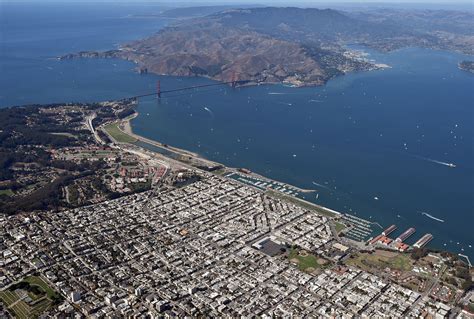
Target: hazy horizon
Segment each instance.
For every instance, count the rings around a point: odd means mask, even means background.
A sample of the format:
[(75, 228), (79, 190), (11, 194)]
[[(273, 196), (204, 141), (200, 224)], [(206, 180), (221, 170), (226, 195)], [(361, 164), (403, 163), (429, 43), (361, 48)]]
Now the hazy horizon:
[(474, 6), (474, 1), (470, 0), (459, 0), (455, 1), (437, 0), (419, 0), (415, 1), (409, 0), (401, 0), (397, 1), (389, 0), (355, 0), (333, 1), (321, 1), (317, 0), (313, 1), (299, 1), (277, 0), (217, 0), (195, 1), (179, 1), (157, 0), (139, 0), (137, 1), (131, 0), (52, 0), (0, 0), (0, 3), (17, 3), (21, 2), (26, 3), (128, 3), (132, 4), (147, 3), (151, 3), (171, 5), (191, 5), (195, 6), (210, 5), (227, 5), (250, 4), (283, 5), (291, 6), (305, 4), (305, 5), (316, 4), (399, 4), (407, 4), (411, 5), (424, 4), (449, 5), (456, 5), (460, 4)]
[(358, 7), (365, 8), (369, 7), (374, 8), (380, 7), (393, 8), (422, 9), (428, 9), (463, 10), (474, 11), (474, 1), (470, 0), (458, 0), (453, 2), (442, 0), (416, 0), (418, 1), (404, 0), (397, 1), (389, 0), (355, 0), (333, 1), (311, 1), (265, 0), (217, 0), (195, 1), (140, 0), (136, 1), (130, 0), (43, 0), (0, 0), (0, 4), (91, 4), (133, 5), (139, 4), (164, 6), (171, 7), (215, 6), (224, 5), (229, 6), (250, 5), (300, 7), (339, 8), (345, 8)]

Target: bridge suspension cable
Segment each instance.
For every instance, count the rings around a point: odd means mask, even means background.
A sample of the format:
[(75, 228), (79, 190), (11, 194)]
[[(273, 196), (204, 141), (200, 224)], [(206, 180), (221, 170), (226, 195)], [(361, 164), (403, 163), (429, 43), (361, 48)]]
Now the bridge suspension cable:
[(182, 91), (195, 89), (216, 86), (225, 85), (229, 84), (233, 87), (235, 87), (237, 83), (238, 84), (243, 84), (249, 82), (247, 81), (241, 80), (237, 81), (233, 79), (233, 81), (215, 83), (209, 84), (205, 84), (179, 88), (167, 90), (161, 90), (161, 84), (159, 80), (157, 83), (157, 91), (152, 93), (148, 93), (124, 98), (121, 100), (134, 99), (150, 96), (155, 96), (155, 95), (159, 98), (161, 98), (162, 94)]

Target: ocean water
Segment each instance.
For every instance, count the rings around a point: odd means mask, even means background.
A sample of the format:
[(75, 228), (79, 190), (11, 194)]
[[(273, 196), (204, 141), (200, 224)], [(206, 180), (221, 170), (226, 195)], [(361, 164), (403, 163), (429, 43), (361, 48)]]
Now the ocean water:
[[(138, 108), (140, 115), (131, 123), (138, 134), (199, 153), (203, 156), (236, 167), (245, 167), (269, 177), (302, 187), (316, 189), (320, 195), (307, 195), (306, 199), (339, 211), (353, 214), (385, 225), (398, 224), (398, 234), (411, 225), (417, 229), (412, 242), (428, 231), (436, 237), (429, 245), (474, 256), (472, 231), (474, 223), (474, 76), (457, 68), (457, 63), (466, 57), (460, 54), (415, 48), (409, 48), (387, 54), (367, 50), (377, 62), (389, 64), (392, 68), (378, 71), (351, 74), (331, 80), (326, 86), (313, 88), (292, 88), (279, 85), (266, 85), (235, 89), (221, 86), (164, 96), (160, 102), (152, 98), (142, 100)], [(116, 47), (120, 43), (143, 37), (156, 31), (171, 21), (142, 16), (164, 9), (158, 6), (126, 5), (44, 5), (0, 4), (0, 106), (71, 101), (97, 101), (153, 92), (159, 78), (163, 90), (213, 82), (205, 79), (139, 75), (133, 71), (134, 65), (127, 61), (92, 59), (59, 61), (54, 58), (62, 54), (84, 50), (104, 50)], [(448, 167), (446, 163), (454, 163), (456, 168)]]
[(0, 107), (37, 103), (73, 101), (94, 101), (134, 95), (141, 90), (147, 91), (149, 80), (134, 73), (134, 64), (126, 61), (93, 59), (57, 61), (56, 57), (69, 53), (85, 50), (106, 50), (116, 48), (118, 44), (138, 39), (152, 34), (170, 22), (164, 19), (153, 18), (146, 15), (158, 13), (165, 8), (156, 5), (106, 4), (88, 4), (28, 3), (0, 2)]
[[(144, 136), (199, 153), (206, 157), (234, 167), (245, 167), (262, 174), (303, 188), (316, 189), (320, 195), (306, 195), (306, 199), (339, 211), (356, 215), (388, 226), (393, 223), (399, 227), (396, 234), (414, 226), (418, 232), (407, 241), (412, 243), (425, 233), (432, 233), (435, 237), (430, 245), (472, 255), (474, 215), (474, 76), (457, 68), (457, 63), (466, 57), (458, 54), (415, 48), (409, 48), (387, 54), (367, 50), (375, 60), (391, 65), (390, 69), (348, 75), (331, 80), (326, 86), (313, 88), (294, 88), (277, 85), (266, 85), (236, 89), (220, 87), (162, 99), (159, 104), (153, 99), (141, 103), (138, 109), (141, 115), (132, 122), (135, 132)], [(187, 79), (174, 79), (182, 81), (182, 86), (190, 85)], [(448, 167), (449, 163), (455, 164), (456, 168)], [(161, 87), (169, 83), (164, 79)]]

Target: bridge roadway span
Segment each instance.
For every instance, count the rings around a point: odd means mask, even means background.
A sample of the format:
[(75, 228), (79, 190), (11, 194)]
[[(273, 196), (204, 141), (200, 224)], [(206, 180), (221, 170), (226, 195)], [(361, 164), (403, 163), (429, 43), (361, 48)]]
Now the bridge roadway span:
[[(207, 84), (192, 86), (179, 88), (167, 90), (158, 90), (152, 93), (148, 93), (129, 97), (121, 99), (121, 100), (134, 99), (150, 96), (158, 95), (158, 97), (161, 97), (161, 94), (168, 93), (177, 92), (186, 90), (190, 90), (200, 88), (216, 86), (223, 85), (231, 84), (233, 88), (234, 87), (238, 84), (244, 84), (248, 82), (249, 81), (242, 80), (238, 81), (221, 82), (217, 83)], [(159, 84), (158, 87), (159, 89)]]

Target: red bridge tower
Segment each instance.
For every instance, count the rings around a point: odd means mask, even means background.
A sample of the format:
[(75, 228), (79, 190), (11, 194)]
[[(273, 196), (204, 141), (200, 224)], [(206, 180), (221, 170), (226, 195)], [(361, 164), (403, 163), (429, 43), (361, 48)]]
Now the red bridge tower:
[(231, 81), (232, 83), (231, 84), (232, 88), (235, 88), (237, 84), (237, 78), (236, 73), (237, 72), (233, 71)]

